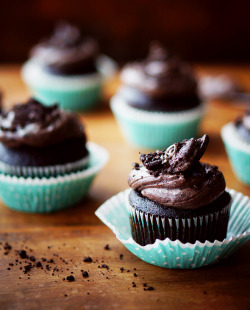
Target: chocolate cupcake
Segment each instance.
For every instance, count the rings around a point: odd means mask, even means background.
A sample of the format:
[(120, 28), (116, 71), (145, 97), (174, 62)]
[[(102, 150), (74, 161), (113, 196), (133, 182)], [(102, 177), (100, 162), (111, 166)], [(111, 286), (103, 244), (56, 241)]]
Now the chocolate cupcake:
[(77, 118), (71, 113), (62, 111), (55, 105), (48, 107), (44, 106), (39, 102), (34, 99), (30, 99), (24, 104), (15, 105), (9, 112), (3, 112), (0, 118), (0, 170), (7, 173), (17, 175), (34, 177), (38, 176), (41, 177), (45, 175), (57, 175), (76, 171), (87, 166), (88, 158), (88, 151), (86, 147), (86, 137), (83, 126)]
[(61, 22), (56, 26), (53, 34), (47, 39), (38, 44), (31, 50), (30, 59), (24, 66), (22, 71), (24, 80), (31, 89), (35, 96), (47, 104), (52, 104), (55, 102), (59, 102), (62, 108), (78, 111), (94, 107), (100, 97), (101, 88), (104, 76), (108, 76), (114, 74), (115, 66), (114, 62), (107, 57), (100, 54), (97, 41), (92, 38), (84, 36), (78, 28), (65, 22)]
[(106, 151), (99, 146), (92, 143), (86, 143), (86, 137), (83, 125), (72, 113), (60, 110), (56, 105), (48, 107), (44, 106), (39, 102), (34, 99), (30, 99), (27, 103), (14, 106), (9, 112), (4, 111), (0, 117), (0, 196), (6, 205), (16, 210), (27, 212), (45, 213), (57, 210), (73, 205), (84, 197), (87, 193), (94, 178), (107, 161), (108, 155)]
[(223, 175), (216, 166), (203, 163), (199, 161), (206, 149), (209, 140), (206, 134), (202, 138), (186, 140), (171, 145), (168, 149), (147, 154), (140, 154), (140, 159), (143, 165), (135, 164), (133, 169), (129, 175), (128, 182), (131, 188), (128, 198), (128, 207), (132, 232), (134, 240), (141, 245), (154, 243), (156, 239), (163, 240), (167, 238), (171, 240), (179, 240), (184, 243), (195, 243), (198, 239), (201, 243), (207, 241), (213, 242), (216, 240), (222, 241), (226, 237), (231, 199), (230, 195), (225, 189), (225, 181)]
[(125, 136), (130, 142), (136, 146), (148, 148), (162, 148), (170, 145), (174, 142), (195, 136), (197, 133), (198, 127), (204, 108), (199, 97), (197, 89), (197, 83), (193, 73), (189, 65), (181, 60), (158, 44), (152, 44), (147, 58), (143, 61), (129, 64), (123, 68), (121, 75), (122, 85), (119, 89), (116, 95), (112, 98), (111, 107), (116, 118)]
[(234, 172), (240, 181), (250, 186), (250, 105), (244, 115), (236, 119), (236, 121), (226, 124), (222, 129), (221, 133), (224, 144), (232, 167)]

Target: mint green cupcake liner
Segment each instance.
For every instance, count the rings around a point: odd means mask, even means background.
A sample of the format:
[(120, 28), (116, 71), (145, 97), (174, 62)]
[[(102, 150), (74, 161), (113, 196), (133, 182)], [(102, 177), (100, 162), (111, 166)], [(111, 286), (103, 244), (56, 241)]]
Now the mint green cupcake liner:
[(240, 137), (233, 123), (229, 123), (222, 128), (221, 133), (222, 138), (229, 158), (232, 168), (235, 174), (239, 180), (247, 185), (250, 185), (250, 143), (247, 142)]
[(22, 71), (22, 77), (24, 81), (30, 89), (34, 97), (47, 105), (51, 105), (57, 103), (62, 109), (73, 111), (81, 111), (89, 109), (96, 106), (101, 95), (102, 75), (99, 73), (95, 73), (83, 76), (64, 76), (54, 75), (46, 71), (38, 64), (31, 60), (24, 64)]
[(127, 141), (135, 147), (149, 149), (163, 149), (178, 141), (182, 141), (182, 140), (197, 136), (200, 122), (204, 112), (204, 104), (198, 107), (187, 111), (179, 112), (154, 112), (141, 110), (131, 107), (118, 96), (114, 96), (111, 100), (111, 108), (122, 133)]
[(8, 175), (20, 177), (25, 177), (25, 178), (29, 177), (33, 178), (38, 177), (38, 178), (56, 176), (68, 174), (72, 172), (74, 172), (87, 168), (89, 159), (89, 155), (82, 159), (74, 162), (65, 164), (64, 165), (46, 166), (42, 167), (22, 166), (17, 166), (11, 165), (1, 162), (0, 163), (0, 173), (8, 174)]
[(126, 206), (126, 201), (130, 188), (112, 197), (99, 207), (95, 213), (115, 234), (118, 239), (123, 243), (128, 250), (139, 258), (148, 263), (165, 268), (184, 269), (191, 269), (206, 266), (217, 262), (228, 257), (236, 251), (241, 246), (250, 239), (250, 198), (233, 190), (227, 189), (232, 198), (232, 201), (228, 226), (227, 237), (222, 242), (218, 241), (211, 242), (207, 241), (204, 243), (197, 241), (193, 244), (189, 243), (183, 243), (178, 240), (172, 241), (168, 238), (164, 240), (157, 239), (154, 244), (149, 244), (145, 246), (141, 246), (133, 240), (129, 220), (129, 213)]
[(0, 174), (0, 196), (3, 202), (9, 207), (19, 211), (31, 213), (47, 213), (68, 207), (80, 201), (88, 192), (93, 180), (97, 174), (103, 167), (106, 163), (108, 159), (108, 154), (106, 150), (96, 144), (88, 142), (87, 146), (90, 155), (88, 168), (80, 171), (62, 176), (37, 178), (27, 178)]

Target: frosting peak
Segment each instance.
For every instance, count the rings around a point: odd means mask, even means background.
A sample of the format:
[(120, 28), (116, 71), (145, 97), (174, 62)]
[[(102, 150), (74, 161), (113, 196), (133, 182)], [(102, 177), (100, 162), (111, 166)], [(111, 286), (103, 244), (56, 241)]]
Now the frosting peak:
[(164, 206), (168, 206), (183, 209), (192, 209), (199, 208), (212, 202), (220, 196), (225, 191), (225, 181), (223, 176), (216, 166), (213, 166), (199, 162), (207, 147), (209, 139), (205, 134), (202, 138), (198, 139), (183, 140), (182, 142), (171, 145), (168, 149), (147, 154), (140, 154), (140, 158), (142, 165), (136, 164), (134, 169), (129, 174), (128, 182), (131, 188), (147, 198)]
[(197, 106), (201, 103), (197, 93), (197, 82), (189, 65), (181, 60), (158, 43), (153, 43), (150, 48), (149, 54), (145, 60), (126, 65), (121, 73), (121, 79), (124, 85), (120, 89), (119, 93), (127, 99), (130, 105), (147, 110), (163, 111), (182, 110), (189, 109)]
[(0, 142), (9, 147), (16, 147), (22, 145), (37, 147), (42, 147), (52, 145), (74, 138), (81, 138), (86, 139), (83, 126), (72, 113), (62, 111), (55, 105), (47, 107), (43, 105), (35, 99), (31, 98), (24, 104), (17, 104), (9, 112), (3, 112), (0, 116)]
[(44, 66), (48, 70), (56, 74), (72, 75), (77, 74), (91, 73), (96, 72), (96, 67), (95, 62), (98, 55), (98, 50), (99, 50), (97, 42), (93, 39), (89, 37), (85, 37), (78, 28), (65, 22), (61, 22), (56, 25), (54, 32), (51, 37), (36, 45), (31, 51), (32, 60)]

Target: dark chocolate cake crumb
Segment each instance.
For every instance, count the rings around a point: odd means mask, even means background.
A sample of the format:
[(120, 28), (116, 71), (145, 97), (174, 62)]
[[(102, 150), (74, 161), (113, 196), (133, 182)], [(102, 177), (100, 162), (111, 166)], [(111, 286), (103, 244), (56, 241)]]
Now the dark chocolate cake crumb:
[(30, 265), (25, 265), (24, 268), (24, 272), (23, 270), (24, 274), (25, 274), (29, 272), (31, 270), (32, 266), (29, 264)]
[(34, 256), (30, 256), (30, 260), (33, 262), (35, 262), (35, 260), (36, 260)]
[(134, 277), (138, 277), (139, 276), (135, 273), (134, 272)]
[(44, 262), (48, 261), (47, 260), (47, 259), (43, 257), (40, 259)]
[(92, 262), (93, 261), (91, 257), (85, 257), (83, 260), (83, 262)]
[(42, 265), (40, 261), (36, 262), (34, 266), (40, 268), (38, 267), (42, 267)]
[(143, 285), (143, 287), (147, 287), (147, 283), (142, 283)]
[(122, 260), (124, 255), (122, 254), (120, 254), (119, 258), (120, 256), (120, 260)]
[(100, 267), (105, 268), (108, 270), (109, 268), (109, 266), (105, 264), (101, 264), (103, 265)]
[(144, 291), (150, 291), (154, 290), (154, 287), (150, 286), (148, 287), (144, 287)]
[(9, 263), (9, 266), (14, 266), (14, 264), (13, 263)]
[(110, 248), (108, 244), (106, 245), (105, 245), (104, 249), (106, 250), (110, 250)]
[(89, 275), (87, 271), (83, 271), (85, 272), (82, 272), (82, 276), (85, 278), (90, 276)]
[(120, 269), (123, 274), (124, 269), (122, 266)]
[(135, 282), (132, 282), (132, 287), (137, 287)]
[(67, 278), (67, 281), (71, 282), (75, 281), (75, 280), (74, 276), (70, 275), (71, 276), (67, 276), (66, 280)]
[(10, 246), (8, 242), (6, 242), (3, 248), (5, 249), (3, 250), (11, 250), (12, 248), (11, 244)]
[(19, 256), (23, 259), (27, 258), (27, 254), (25, 250), (18, 250), (18, 252)]
[(68, 297), (68, 295), (66, 294), (63, 295), (66, 297)]

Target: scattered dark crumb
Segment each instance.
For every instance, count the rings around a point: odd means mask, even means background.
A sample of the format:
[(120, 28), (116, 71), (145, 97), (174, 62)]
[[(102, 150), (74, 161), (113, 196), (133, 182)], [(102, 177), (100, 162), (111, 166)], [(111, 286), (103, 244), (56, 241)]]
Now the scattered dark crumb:
[(124, 255), (122, 254), (120, 254), (119, 258), (120, 256), (120, 260), (122, 260)]
[(82, 276), (85, 278), (90, 276), (89, 275), (87, 271), (83, 271), (85, 272), (82, 272)]
[(42, 267), (42, 265), (40, 261), (39, 261), (35, 263), (35, 267), (39, 267), (37, 268)]
[(10, 266), (9, 268), (8, 266), (7, 270), (11, 270)]
[(67, 281), (71, 282), (75, 281), (75, 280), (74, 276), (70, 275), (71, 276), (67, 276), (66, 280), (67, 278)]
[(136, 287), (136, 286), (135, 282), (132, 282), (132, 287)]
[(27, 254), (25, 250), (18, 250), (18, 252), (19, 256), (23, 259), (27, 258)]
[(124, 269), (122, 266), (120, 269), (123, 274)]
[(63, 281), (65, 281), (65, 278), (62, 278)]
[(93, 261), (91, 257), (85, 257), (83, 260), (83, 262), (92, 262)]
[(127, 272), (130, 272), (130, 270), (127, 270)]
[(143, 283), (143, 287), (147, 287), (147, 283)]
[(68, 295), (66, 294), (63, 295), (66, 297), (68, 297)]
[(134, 277), (138, 277), (139, 276), (135, 273), (134, 272)]
[(133, 269), (136, 270), (136, 268)]
[(3, 250), (11, 250), (12, 248), (11, 244), (10, 246), (8, 242), (6, 242), (3, 248), (5, 249)]
[(9, 263), (9, 266), (14, 266), (14, 264), (13, 263)]
[(207, 291), (203, 291), (203, 294), (207, 294)]
[(106, 245), (105, 245), (104, 249), (106, 250), (110, 250), (110, 248), (108, 244)]
[(40, 259), (44, 262), (48, 261), (47, 260), (47, 259), (43, 257)]
[(154, 290), (154, 287), (150, 286), (148, 287), (144, 287), (144, 291), (150, 291)]
[(29, 272), (31, 270), (32, 266), (30, 265), (25, 265), (24, 267), (24, 271), (23, 271), (25, 274)]
[(30, 260), (33, 262), (35, 262), (35, 260), (36, 260), (34, 256), (30, 256)]
[(90, 293), (91, 292), (87, 292), (88, 296)]
[(109, 266), (105, 264), (101, 264), (103, 265), (100, 267), (104, 268), (109, 269)]

